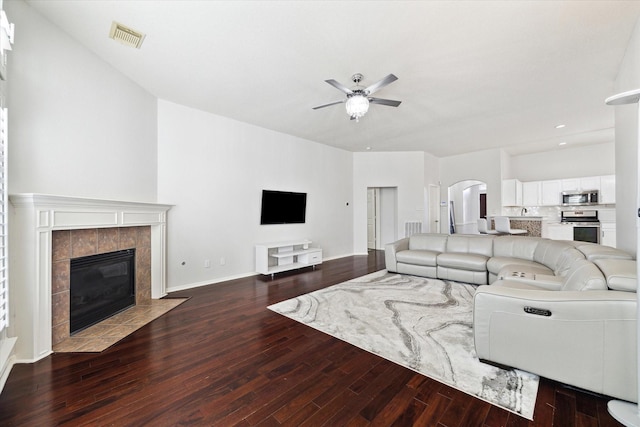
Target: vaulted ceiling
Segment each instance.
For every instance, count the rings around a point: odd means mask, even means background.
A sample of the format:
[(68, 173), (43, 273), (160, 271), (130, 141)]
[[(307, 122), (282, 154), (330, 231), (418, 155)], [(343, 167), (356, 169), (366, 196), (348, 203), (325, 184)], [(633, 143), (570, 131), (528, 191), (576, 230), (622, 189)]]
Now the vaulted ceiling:
[[(493, 148), (503, 148), (512, 155), (557, 149), (560, 142), (566, 147), (613, 142), (614, 110), (603, 103), (613, 93), (616, 76), (640, 13), (639, 1), (177, 1), (27, 0), (28, 4), (108, 63), (159, 98), (351, 151), (425, 151), (439, 157)], [(344, 94), (323, 81), (332, 78), (351, 88), (353, 73), (362, 73), (364, 87), (392, 73), (400, 79), (377, 92), (376, 97), (403, 101), (398, 108), (374, 104), (358, 123), (349, 119), (342, 104), (313, 111), (314, 106), (344, 99)], [(141, 49), (129, 48), (107, 37), (113, 20), (147, 34)]]

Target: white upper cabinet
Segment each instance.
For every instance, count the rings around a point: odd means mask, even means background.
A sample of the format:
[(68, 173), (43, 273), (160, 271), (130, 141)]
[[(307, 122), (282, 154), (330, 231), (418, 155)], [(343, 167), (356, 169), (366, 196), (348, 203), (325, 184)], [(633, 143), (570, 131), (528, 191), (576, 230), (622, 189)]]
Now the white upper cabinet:
[(610, 175), (606, 176), (600, 176), (600, 195), (599, 204), (615, 204), (616, 202), (615, 185), (616, 187), (615, 179), (615, 175)]
[(580, 190), (580, 178), (572, 178), (570, 179), (562, 179), (561, 182), (561, 191), (575, 191)]
[(552, 206), (561, 204), (560, 194), (562, 190), (561, 189), (561, 180), (547, 180), (541, 182), (541, 205), (546, 206)]
[(580, 189), (583, 190), (600, 190), (601, 188), (601, 177), (597, 176), (595, 177), (588, 177), (580, 178)]
[(596, 190), (600, 190), (600, 179), (599, 175), (594, 177), (584, 177), (578, 178), (562, 179), (561, 182), (562, 191), (575, 191)]
[(595, 190), (599, 190), (599, 204), (615, 204), (615, 175), (587, 177), (551, 180), (522, 182), (516, 179), (502, 180), (502, 206), (558, 206), (562, 204), (560, 193), (565, 192)]
[(508, 179), (502, 181), (502, 206), (522, 206), (522, 184), (519, 180), (515, 179)]
[(522, 206), (539, 206), (541, 203), (541, 181), (533, 181), (531, 182), (522, 182)]

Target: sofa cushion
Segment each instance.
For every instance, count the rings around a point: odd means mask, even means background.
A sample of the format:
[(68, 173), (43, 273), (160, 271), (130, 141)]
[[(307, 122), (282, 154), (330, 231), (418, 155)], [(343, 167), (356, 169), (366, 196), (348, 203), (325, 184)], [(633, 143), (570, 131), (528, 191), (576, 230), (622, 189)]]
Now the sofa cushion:
[(437, 262), (438, 266), (472, 271), (486, 271), (486, 264), (489, 257), (483, 255), (473, 254), (451, 253), (442, 253), (437, 256)]
[(586, 260), (576, 260), (565, 277), (562, 289), (564, 291), (577, 291), (600, 290), (607, 290), (606, 281), (600, 269), (593, 263)]
[(574, 247), (562, 241), (548, 240), (542, 240), (537, 246), (534, 253), (534, 261), (544, 265), (553, 270), (554, 274), (561, 276), (564, 276), (574, 260), (579, 259), (585, 259), (584, 255)]
[(493, 239), (493, 257), (507, 257), (520, 259), (530, 261), (534, 261), (534, 252), (539, 242), (544, 241), (541, 238), (531, 237), (524, 238), (516, 236), (501, 236)]
[(614, 290), (623, 291), (637, 292), (637, 268), (635, 260), (603, 259), (599, 259), (594, 262), (604, 275), (609, 288)]
[(470, 284), (485, 285), (488, 283), (488, 279), (486, 270), (479, 271), (475, 271), (463, 269), (446, 267), (439, 265), (437, 268), (437, 278), (444, 280), (448, 280), (461, 282)]
[(631, 255), (618, 249), (597, 244), (581, 242), (576, 244), (576, 248), (585, 255), (586, 259), (593, 262), (598, 259), (617, 259), (630, 260), (634, 258)]
[(585, 258), (584, 254), (576, 249), (570, 248), (563, 252), (557, 260), (556, 265), (554, 269), (554, 273), (558, 276), (564, 277), (569, 272), (575, 261), (584, 260)]
[(493, 236), (459, 236), (453, 235), (448, 238), (446, 246), (446, 253), (463, 253), (483, 255), (490, 258), (493, 254)]
[(444, 234), (432, 233), (425, 233), (421, 234), (415, 234), (409, 237), (409, 250), (425, 250), (439, 252), (437, 253), (445, 252), (448, 235)]
[(396, 257), (397, 262), (401, 263), (418, 265), (427, 266), (436, 266), (437, 257), (439, 254), (439, 252), (424, 250), (405, 250), (397, 252)]
[(551, 261), (559, 256), (562, 251), (566, 249), (571, 247), (563, 242), (555, 240), (544, 240), (539, 242), (535, 249), (534, 254), (533, 260), (539, 263), (546, 265)]

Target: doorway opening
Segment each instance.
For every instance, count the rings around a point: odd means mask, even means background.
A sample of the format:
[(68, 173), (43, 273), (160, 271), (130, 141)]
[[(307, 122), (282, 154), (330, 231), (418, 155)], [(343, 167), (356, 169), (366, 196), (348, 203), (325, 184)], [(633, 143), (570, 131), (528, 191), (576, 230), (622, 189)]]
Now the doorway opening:
[(367, 246), (368, 250), (384, 249), (385, 244), (398, 240), (397, 227), (397, 187), (369, 187), (367, 190)]
[(449, 198), (449, 229), (451, 234), (457, 233), (464, 234), (478, 234), (477, 221), (480, 218), (486, 218), (487, 212), (487, 187), (485, 182), (477, 180), (466, 180), (455, 183), (448, 188)]

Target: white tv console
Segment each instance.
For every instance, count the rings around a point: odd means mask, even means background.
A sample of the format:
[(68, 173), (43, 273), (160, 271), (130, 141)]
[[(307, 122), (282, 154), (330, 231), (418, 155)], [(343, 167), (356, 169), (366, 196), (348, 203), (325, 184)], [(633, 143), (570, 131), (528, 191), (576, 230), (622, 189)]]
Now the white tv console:
[(315, 270), (315, 265), (322, 264), (322, 249), (310, 247), (311, 241), (306, 239), (266, 243), (259, 244), (255, 246), (256, 256), (256, 271), (261, 274), (273, 276), (276, 273), (312, 266)]

